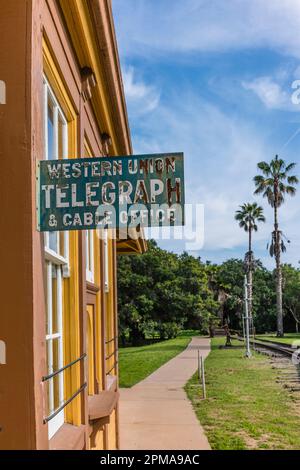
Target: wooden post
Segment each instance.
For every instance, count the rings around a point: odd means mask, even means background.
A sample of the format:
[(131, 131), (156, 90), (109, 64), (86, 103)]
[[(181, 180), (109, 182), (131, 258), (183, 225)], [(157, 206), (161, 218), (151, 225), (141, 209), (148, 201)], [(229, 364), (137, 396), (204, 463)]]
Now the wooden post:
[(201, 355), (201, 367), (202, 381), (202, 385), (203, 399), (206, 399), (206, 391), (205, 374), (204, 359)]
[(200, 382), (201, 379), (201, 367), (200, 354), (200, 350), (198, 350), (198, 378)]

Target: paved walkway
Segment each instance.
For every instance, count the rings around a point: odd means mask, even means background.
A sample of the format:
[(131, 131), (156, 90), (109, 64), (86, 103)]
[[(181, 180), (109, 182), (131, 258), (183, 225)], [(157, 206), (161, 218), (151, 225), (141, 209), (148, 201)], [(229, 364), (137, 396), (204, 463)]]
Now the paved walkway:
[(210, 350), (210, 340), (205, 338), (193, 338), (187, 349), (160, 368), (147, 378), (130, 389), (122, 389), (120, 403), (120, 424), (121, 450), (210, 450), (208, 441), (183, 388), (197, 369), (198, 360), (197, 360), (199, 348), (203, 357), (207, 356)]

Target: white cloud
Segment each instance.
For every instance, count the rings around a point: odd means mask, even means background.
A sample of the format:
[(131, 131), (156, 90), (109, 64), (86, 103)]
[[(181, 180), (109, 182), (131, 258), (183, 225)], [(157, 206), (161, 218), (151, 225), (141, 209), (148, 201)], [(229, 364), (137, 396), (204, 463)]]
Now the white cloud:
[(276, 82), (270, 77), (266, 76), (267, 77), (260, 77), (250, 82), (243, 82), (242, 84), (245, 89), (254, 92), (267, 108), (272, 109), (286, 110), (293, 111), (299, 111), (299, 107), (292, 104), (291, 98), (293, 93), (290, 94), (283, 90), (280, 84)]
[[(272, 228), (273, 214), (266, 201), (261, 198), (253, 198), (254, 187), (252, 179), (257, 172), (257, 162), (271, 157), (269, 147), (259, 127), (254, 127), (239, 117), (232, 117), (201, 98), (196, 94), (184, 92), (178, 101), (174, 95), (168, 104), (160, 104), (151, 115), (145, 116), (133, 133), (134, 153), (143, 153), (181, 151), (185, 151), (186, 195), (187, 203), (199, 203), (205, 205), (205, 244), (199, 255), (209, 259), (219, 259), (243, 254), (247, 248), (247, 236), (234, 220), (234, 214), (240, 204), (254, 200), (264, 207), (267, 215), (267, 223), (262, 225), (255, 237), (255, 248), (267, 256), (266, 247)], [(293, 200), (289, 199), (280, 212), (282, 227), (292, 239), (296, 240), (300, 231), (299, 210), (300, 192)], [(284, 257), (286, 261), (297, 259), (299, 247), (293, 243)], [(164, 242), (162, 246), (180, 251), (185, 248), (184, 243)], [(273, 262), (270, 258), (268, 266), (273, 267)]]
[[(261, 128), (259, 123), (251, 124), (238, 112), (232, 111), (232, 115), (209, 103), (199, 96), (199, 89), (188, 93), (184, 86), (181, 93), (172, 95), (173, 82), (164, 95), (163, 103), (156, 87), (149, 84), (150, 77), (137, 76), (134, 68), (125, 68), (124, 79), (130, 115), (132, 119), (134, 153), (149, 153), (185, 151), (185, 162), (187, 203), (203, 203), (205, 207), (205, 247), (199, 254), (207, 259), (218, 260), (241, 255), (247, 249), (247, 235), (239, 228), (234, 219), (234, 212), (241, 203), (253, 200), (253, 185), (252, 178), (257, 172), (257, 162), (271, 158), (274, 147), (265, 128)], [(189, 52), (222, 52), (258, 48), (268, 48), (300, 59), (300, 0), (184, 0), (125, 0), (113, 0), (122, 59), (128, 63), (136, 55), (143, 55), (143, 61), (155, 58), (158, 68), (160, 59), (164, 62), (183, 53), (187, 61)], [(244, 88), (257, 96), (268, 109), (296, 110), (291, 101), (292, 90), (285, 85), (294, 71), (282, 68), (273, 76), (260, 77), (244, 82)], [(281, 227), (294, 242), (283, 259), (292, 262), (298, 259), (300, 243), (295, 242), (300, 232), (299, 205), (300, 189), (295, 199), (288, 202), (280, 212)], [(258, 198), (258, 202), (265, 207), (268, 221), (255, 236), (255, 247), (260, 255), (265, 257), (269, 267), (273, 267), (273, 261), (267, 256), (266, 247), (272, 228), (272, 211), (265, 200)], [(185, 246), (171, 242), (164, 245), (168, 249), (182, 250)]]
[(265, 152), (264, 144), (247, 123), (236, 120), (223, 113), (216, 107), (201, 99), (197, 95), (184, 93), (179, 101), (174, 98), (167, 106), (161, 104), (151, 116), (144, 117), (137, 134), (133, 133), (135, 153), (185, 151), (185, 158), (187, 203), (203, 203), (205, 207), (205, 248), (215, 249), (230, 248), (244, 243), (245, 239), (243, 232), (239, 230), (234, 221), (234, 212), (240, 204), (252, 198), (253, 186), (250, 177), (256, 173), (256, 162), (264, 158)]
[(280, 52), (300, 58), (300, 0), (232, 0), (228, 1), (220, 0), (168, 0), (161, 1), (137, 0), (114, 0), (113, 4), (118, 28), (120, 43), (120, 48), (123, 55), (143, 54), (148, 56), (154, 53), (183, 52), (189, 51), (214, 52), (252, 48), (272, 48)]
[(136, 79), (135, 75), (135, 71), (133, 67), (124, 67), (123, 72), (123, 79), (125, 94), (127, 101), (130, 113), (132, 116), (141, 115), (152, 111), (158, 106), (160, 99), (160, 94), (158, 90), (153, 86), (148, 85), (142, 81)]

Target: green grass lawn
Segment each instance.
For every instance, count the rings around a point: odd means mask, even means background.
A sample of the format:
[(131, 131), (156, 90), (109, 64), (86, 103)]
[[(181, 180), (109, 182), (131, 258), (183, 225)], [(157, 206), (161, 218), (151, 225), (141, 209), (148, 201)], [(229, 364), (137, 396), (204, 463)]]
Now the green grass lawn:
[[(224, 343), (224, 338), (217, 338), (212, 341), (212, 351), (206, 361), (207, 397), (205, 401), (201, 400), (201, 388), (196, 374), (186, 385), (187, 393), (192, 402), (197, 415), (201, 423), (204, 427), (212, 448), (216, 450), (271, 449), (300, 449), (300, 425), (299, 396), (289, 394), (276, 380), (278, 373), (271, 365), (269, 359), (265, 356), (257, 354), (250, 360), (243, 357), (244, 349), (219, 349), (219, 345)], [(242, 346), (236, 340), (232, 344)]]
[(273, 341), (278, 342), (285, 344), (290, 344), (294, 343), (292, 342), (297, 340), (300, 341), (300, 334), (294, 333), (286, 333), (283, 338), (277, 338), (276, 333), (272, 334), (270, 334), (258, 335), (255, 337), (258, 339), (265, 339), (269, 341)]
[(119, 355), (120, 387), (127, 388), (131, 387), (145, 378), (157, 369), (184, 350), (188, 345), (191, 340), (192, 336), (196, 336), (200, 333), (189, 331), (184, 331), (175, 339), (161, 342), (150, 345), (138, 347), (120, 348)]

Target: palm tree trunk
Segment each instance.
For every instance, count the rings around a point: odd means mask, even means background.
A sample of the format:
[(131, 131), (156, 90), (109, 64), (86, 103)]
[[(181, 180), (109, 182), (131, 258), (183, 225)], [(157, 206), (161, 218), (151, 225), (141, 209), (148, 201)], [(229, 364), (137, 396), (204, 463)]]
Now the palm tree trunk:
[(278, 224), (278, 211), (277, 202), (275, 199), (274, 216), (274, 223), (275, 249), (276, 271), (276, 293), (277, 315), (277, 337), (284, 337), (283, 326), (283, 320), (282, 297), (282, 281), (281, 258), (281, 237)]
[(252, 314), (252, 282), (253, 284), (252, 276), (252, 260), (252, 230), (253, 229), (249, 228), (249, 264), (247, 276), (248, 278), (247, 283), (248, 281), (248, 309), (249, 315), (251, 318)]

